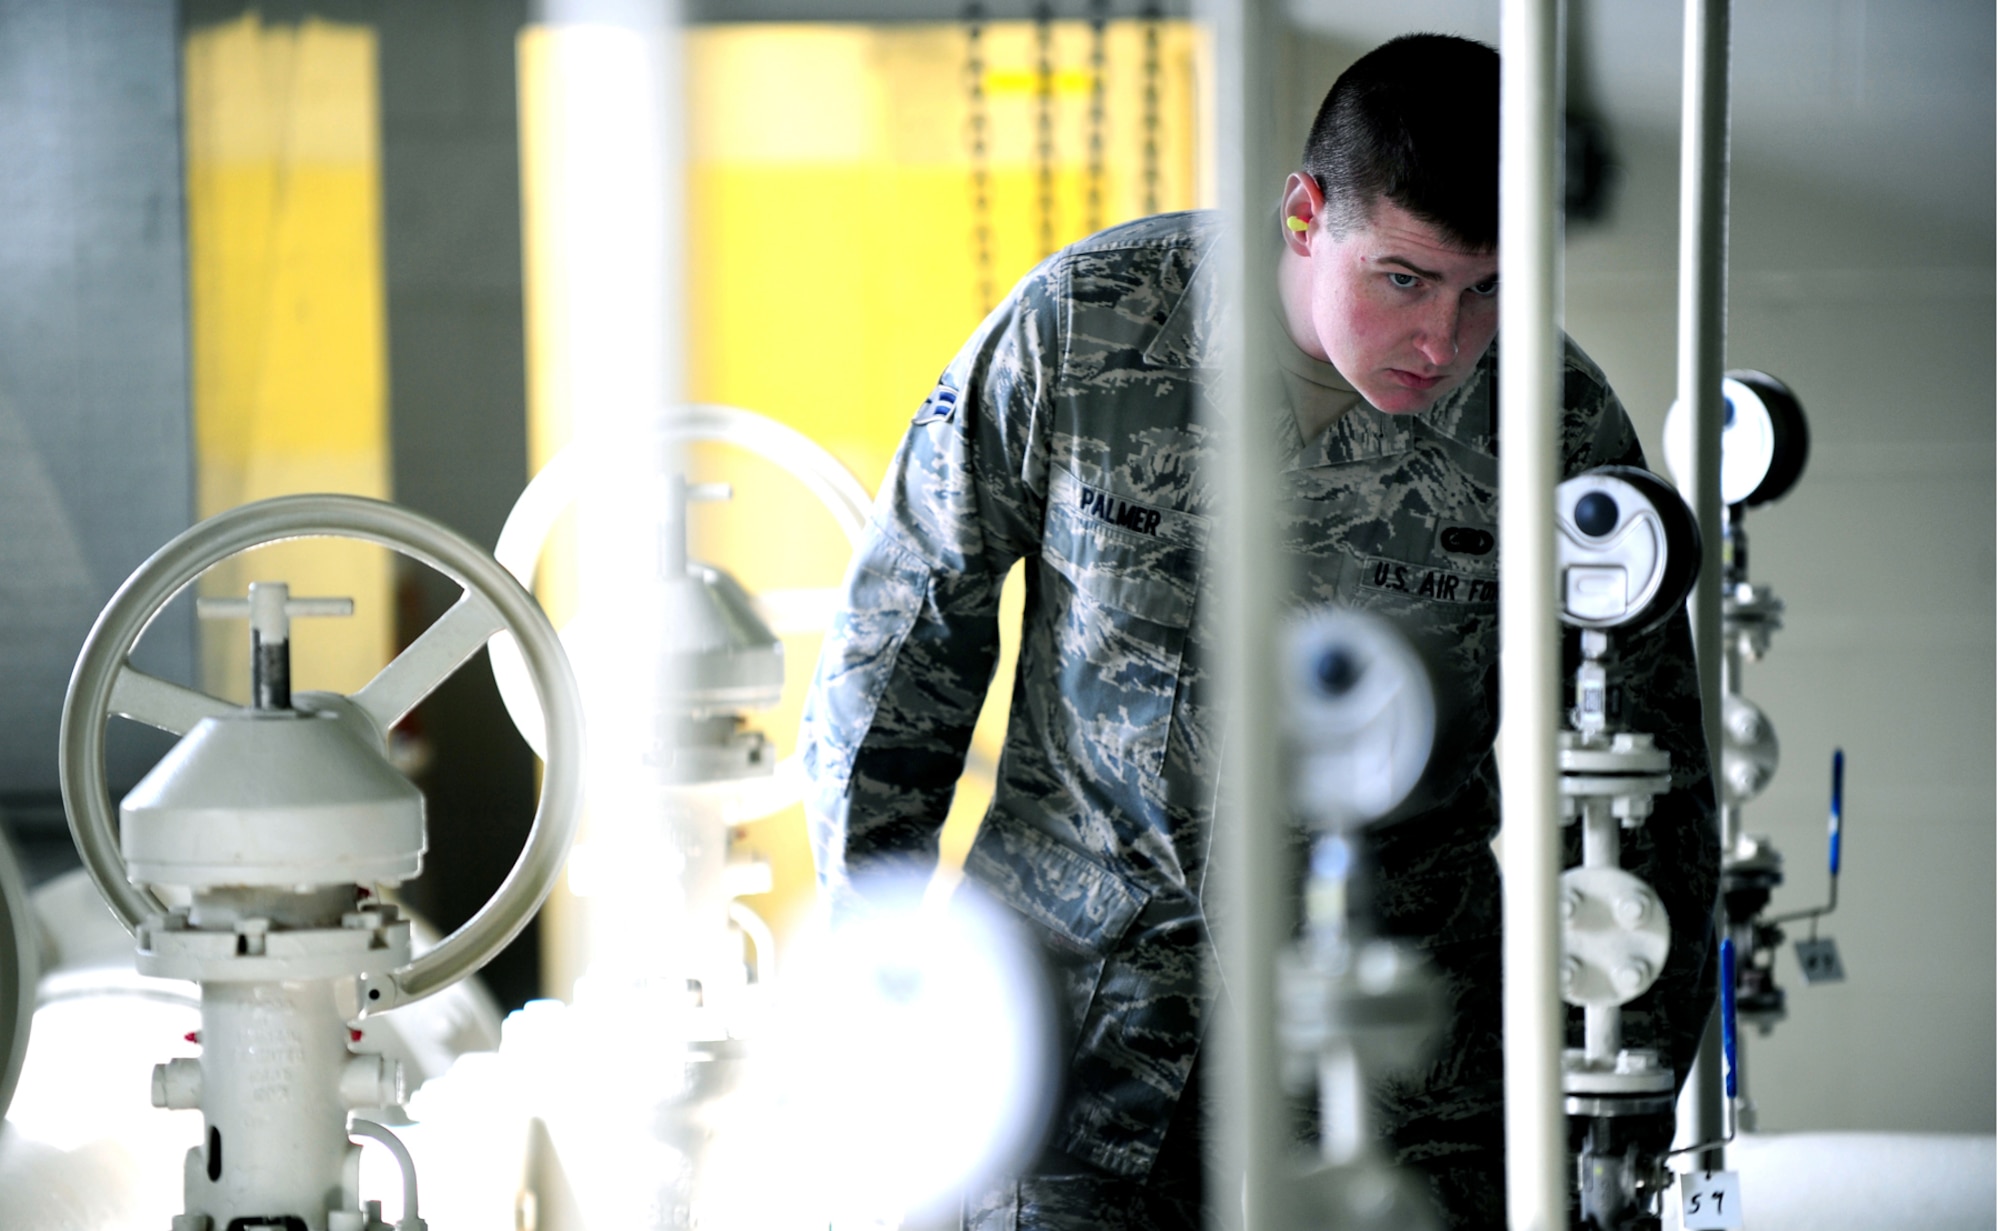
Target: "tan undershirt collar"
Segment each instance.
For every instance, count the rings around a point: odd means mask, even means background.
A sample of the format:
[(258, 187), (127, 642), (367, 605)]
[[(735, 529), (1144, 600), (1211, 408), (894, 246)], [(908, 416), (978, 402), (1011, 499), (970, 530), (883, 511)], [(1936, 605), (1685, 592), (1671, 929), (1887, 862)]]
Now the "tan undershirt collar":
[(1283, 384), (1297, 423), (1302, 443), (1309, 443), (1361, 401), (1362, 397), (1340, 374), (1332, 364), (1307, 355), (1291, 340), (1281, 309), (1274, 308), (1276, 323), (1273, 340), (1273, 351), (1284, 377)]

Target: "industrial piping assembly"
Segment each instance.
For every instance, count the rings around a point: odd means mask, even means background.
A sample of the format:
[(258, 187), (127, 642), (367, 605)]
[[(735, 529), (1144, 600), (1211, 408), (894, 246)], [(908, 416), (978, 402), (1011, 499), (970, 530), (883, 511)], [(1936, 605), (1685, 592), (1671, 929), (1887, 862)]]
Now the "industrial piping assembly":
[[(1754, 370), (1733, 370), (1724, 374), (1721, 487), (1723, 537), (1722, 580), (1722, 743), (1719, 760), (1723, 910), (1736, 961), (1733, 988), (1737, 1018), (1767, 1037), (1787, 1015), (1787, 994), (1776, 978), (1776, 953), (1785, 941), (1784, 923), (1812, 919), (1813, 935), (1799, 942), (1798, 957), (1808, 983), (1833, 982), (1844, 976), (1833, 940), (1817, 936), (1817, 921), (1836, 904), (1844, 756), (1835, 751), (1829, 834), (1829, 904), (1776, 916), (1767, 913), (1774, 891), (1785, 881), (1783, 856), (1767, 837), (1744, 830), (1742, 808), (1763, 793), (1779, 769), (1779, 739), (1768, 716), (1742, 694), (1745, 664), (1761, 661), (1782, 624), (1785, 605), (1769, 586), (1750, 581), (1747, 513), (1786, 496), (1801, 478), (1809, 456), (1810, 437), (1803, 410), (1792, 390), (1776, 377)], [(1741, 1040), (1728, 1040), (1730, 1096), (1737, 1128), (1753, 1132), (1757, 1126), (1757, 1106), (1748, 1091)], [(1668, 468), (1678, 476), (1687, 470), (1689, 447), (1687, 415), (1678, 401), (1669, 411), (1663, 432)]]
[(1278, 680), (1292, 738), (1293, 807), (1314, 833), (1307, 871), (1302, 936), (1278, 964), (1279, 1034), (1283, 1071), (1293, 1094), (1316, 1093), (1321, 1157), (1305, 1177), (1300, 1207), (1314, 1223), (1357, 1231), (1425, 1231), (1435, 1224), (1426, 1187), (1384, 1159), (1370, 1112), (1370, 1083), (1417, 1065), (1432, 1050), (1444, 1013), (1442, 987), (1413, 945), (1375, 935), (1365, 903), (1370, 869), (1364, 866), (1360, 827), (1393, 811), (1415, 786), (1430, 758), (1436, 731), (1435, 701), (1428, 672), (1414, 650), (1387, 620), (1363, 612), (1326, 608), (1288, 628)]
[[(200, 984), (202, 1056), (158, 1065), (151, 1086), (155, 1106), (202, 1111), (203, 1141), (186, 1156), (184, 1208), (173, 1231), (386, 1231), (379, 1204), (362, 1196), (358, 1136), (387, 1146), (405, 1177), (400, 1231), (423, 1231), (410, 1155), (388, 1129), (350, 1113), (396, 1110), (404, 1094), (398, 1063), (358, 1049), (357, 1020), (435, 992), (474, 972), (522, 928), (546, 895), (571, 840), (580, 801), (580, 702), (556, 635), (530, 597), (485, 553), (442, 526), (395, 506), (347, 496), (294, 496), (241, 507), (197, 525), (162, 548), (120, 588), (86, 640), (64, 705), (60, 779), (74, 837), (97, 887), (137, 940), (139, 972)], [(379, 892), (418, 874), (425, 846), (422, 796), (386, 759), (386, 731), (502, 628), (522, 642), (549, 733), (549, 758), (534, 826), (514, 868), (492, 900), (435, 949), (412, 961), (409, 924)], [(314, 535), (373, 541), (425, 562), (466, 587), (461, 601), (353, 696), (290, 691), (290, 622), (296, 616), (346, 614), (348, 600), (293, 599), (283, 583), (253, 583), (247, 600), (207, 604), (206, 615), (250, 618), (253, 704), (245, 708), (140, 672), (128, 660), (136, 641), (160, 608), (215, 563), (264, 543)], [(184, 736), (125, 799), (113, 829), (103, 755), (105, 728), (113, 713)]]
[[(770, 868), (733, 850), (732, 831), (798, 802), (805, 780), (748, 721), (753, 712), (777, 704), (785, 686), (780, 632), (823, 629), (837, 598), (830, 590), (750, 594), (728, 573), (694, 559), (689, 549), (688, 504), (731, 498), (727, 486), (687, 482), (684, 450), (697, 443), (732, 445), (778, 467), (818, 498), (850, 544), (866, 529), (868, 493), (830, 454), (790, 427), (740, 408), (697, 403), (663, 410), (621, 430), (577, 439), (551, 460), (520, 495), (494, 553), (524, 584), (533, 582), (544, 546), (566, 510), (583, 507), (609, 470), (624, 477), (619, 496), (628, 519), (650, 519), (652, 533), (632, 536), (648, 550), (641, 559), (605, 558), (606, 585), (582, 587), (578, 610), (562, 633), (576, 663), (594, 738), (588, 776), (592, 816), (569, 877), (591, 938), (571, 1006), (540, 1003), (521, 1016), (517, 1036), (538, 1039), (547, 1056), (502, 1045), (503, 1059), (536, 1071), (535, 1088), (549, 1086), (548, 1058), (610, 1054), (629, 1044), (644, 1048), (649, 1060), (606, 1083), (601, 1106), (579, 1112), (539, 1106), (553, 1156), (539, 1169), (564, 1175), (575, 1209), (543, 1204), (544, 1227), (627, 1226), (635, 1211), (658, 1211), (672, 1226), (708, 1215), (714, 1155), (730, 1131), (731, 1095), (745, 1083), (778, 967), (773, 931), (741, 897), (770, 890)], [(498, 641), (491, 657), (498, 689), (525, 740), (539, 748), (542, 734), (519, 656)], [(628, 1158), (655, 1159), (658, 1175), (641, 1175)], [(446, 1082), (426, 1106), (456, 1097)]]
[(1557, 554), (1561, 583), (1561, 620), (1578, 631), (1582, 652), (1569, 728), (1558, 735), (1562, 816), (1581, 826), (1582, 864), (1563, 873), (1560, 892), (1564, 955), (1559, 977), (1564, 1001), (1584, 1009), (1583, 1047), (1564, 1053), (1564, 1111), (1571, 1118), (1581, 1225), (1605, 1231), (1658, 1227), (1658, 1199), (1668, 1186), (1664, 1159), (1673, 1134), (1674, 1071), (1655, 1049), (1625, 1047), (1620, 1009), (1649, 990), (1663, 971), (1672, 937), (1664, 905), (1650, 885), (1620, 867), (1620, 831), (1642, 826), (1671, 784), (1671, 761), (1650, 734), (1617, 730), (1611, 709), (1610, 631), (1642, 632), (1677, 614), (1699, 568), (1700, 545), (1692, 514), (1669, 485), (1642, 469), (1609, 466), (1568, 480), (1557, 489)]

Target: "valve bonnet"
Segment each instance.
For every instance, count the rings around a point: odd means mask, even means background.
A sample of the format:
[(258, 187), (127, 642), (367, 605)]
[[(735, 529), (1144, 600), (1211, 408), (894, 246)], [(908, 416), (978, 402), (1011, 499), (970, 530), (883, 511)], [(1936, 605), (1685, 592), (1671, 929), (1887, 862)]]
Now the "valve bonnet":
[(331, 714), (242, 711), (201, 720), (120, 803), (122, 849), (131, 883), (201, 888), (227, 885), (272, 886), (396, 883), (418, 874), (425, 848), (423, 795), (345, 721)]

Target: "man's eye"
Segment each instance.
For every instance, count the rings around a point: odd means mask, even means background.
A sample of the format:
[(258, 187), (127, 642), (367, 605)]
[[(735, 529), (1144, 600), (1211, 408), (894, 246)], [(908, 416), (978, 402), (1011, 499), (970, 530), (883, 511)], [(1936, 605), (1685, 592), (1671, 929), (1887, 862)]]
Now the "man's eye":
[(1402, 289), (1412, 289), (1419, 285), (1420, 279), (1415, 274), (1391, 271), (1387, 275), (1392, 286)]
[(1475, 284), (1469, 288), (1473, 294), (1483, 297), (1491, 297), (1497, 293), (1498, 285), (1497, 276)]

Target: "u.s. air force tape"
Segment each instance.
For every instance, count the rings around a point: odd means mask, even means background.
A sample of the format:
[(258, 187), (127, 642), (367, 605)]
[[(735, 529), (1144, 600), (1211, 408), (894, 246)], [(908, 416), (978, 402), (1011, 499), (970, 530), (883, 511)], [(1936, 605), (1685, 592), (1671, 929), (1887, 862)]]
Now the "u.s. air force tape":
[(1360, 584), (1362, 588), (1408, 595), (1447, 602), (1488, 603), (1498, 601), (1498, 580), (1491, 578), (1474, 576), (1436, 567), (1384, 558), (1368, 558), (1361, 561)]

